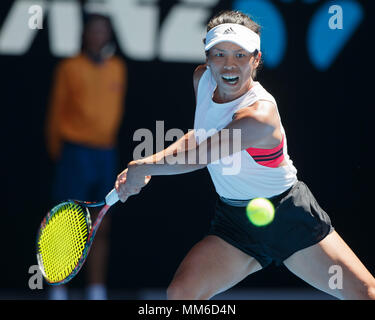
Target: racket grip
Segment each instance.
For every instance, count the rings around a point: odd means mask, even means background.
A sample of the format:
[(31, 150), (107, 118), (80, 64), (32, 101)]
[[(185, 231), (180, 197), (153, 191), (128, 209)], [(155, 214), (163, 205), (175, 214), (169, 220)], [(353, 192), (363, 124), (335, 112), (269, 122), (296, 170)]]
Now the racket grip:
[(111, 206), (120, 200), (119, 199), (119, 198), (116, 190), (115, 188), (111, 190), (105, 198), (105, 201), (107, 205)]

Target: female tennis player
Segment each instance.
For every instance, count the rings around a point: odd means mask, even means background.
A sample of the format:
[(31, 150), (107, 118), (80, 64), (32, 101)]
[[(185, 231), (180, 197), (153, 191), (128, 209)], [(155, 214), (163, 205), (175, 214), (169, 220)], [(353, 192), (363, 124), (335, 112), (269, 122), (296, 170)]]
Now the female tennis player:
[[(132, 195), (139, 193), (149, 180), (144, 176), (182, 174), (207, 167), (219, 197), (210, 229), (206, 237), (195, 245), (183, 260), (167, 290), (167, 299), (208, 299), (230, 288), (251, 274), (274, 262), (278, 265), (282, 263), (293, 273), (311, 285), (340, 299), (375, 299), (375, 279), (334, 229), (328, 215), (322, 210), (306, 185), (297, 178), (297, 171), (288, 155), (286, 134), (280, 119), (275, 99), (254, 78), (256, 70), (261, 61), (260, 40), (260, 27), (249, 16), (237, 11), (223, 11), (209, 21), (205, 40), (206, 64), (198, 66), (194, 72), (193, 81), (196, 97), (196, 110), (193, 130), (164, 150), (149, 157), (130, 162), (126, 170), (119, 174), (115, 184), (116, 189), (122, 202)], [(246, 216), (246, 206), (249, 200), (258, 197), (269, 198), (276, 208), (274, 221), (266, 227), (257, 227), (251, 224)], [(240, 139), (240, 151), (232, 154), (232, 158), (240, 156), (240, 166), (231, 174), (223, 174), (228, 165), (219, 156), (219, 149), (226, 150), (235, 148)], [(330, 285), (330, 269), (333, 265), (342, 270), (342, 287)], [(193, 152), (207, 156), (207, 163), (197, 160), (195, 164), (177, 162), (172, 159), (187, 159)], [(196, 133), (201, 129), (212, 133), (205, 137)], [(236, 136), (235, 129), (240, 129), (240, 137)]]

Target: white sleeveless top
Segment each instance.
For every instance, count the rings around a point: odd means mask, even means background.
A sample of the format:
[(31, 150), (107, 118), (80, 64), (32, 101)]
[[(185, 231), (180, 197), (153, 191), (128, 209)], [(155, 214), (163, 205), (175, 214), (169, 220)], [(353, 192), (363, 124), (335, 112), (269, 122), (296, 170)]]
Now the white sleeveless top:
[[(246, 200), (258, 197), (271, 197), (279, 194), (285, 191), (293, 185), (297, 180), (297, 171), (287, 153), (287, 143), (285, 131), (280, 121), (281, 131), (284, 137), (283, 154), (287, 164), (283, 166), (275, 168), (264, 166), (256, 162), (245, 149), (228, 157), (222, 158), (215, 162), (208, 164), (208, 169), (217, 193), (223, 198), (237, 200)], [(197, 101), (194, 124), (195, 137), (198, 144), (203, 141), (216, 132), (224, 128), (230, 123), (235, 112), (242, 108), (250, 106), (259, 100), (269, 100), (277, 106), (275, 99), (263, 88), (259, 82), (254, 82), (254, 86), (246, 93), (240, 97), (227, 103), (215, 103), (212, 99), (217, 84), (208, 68), (203, 74), (198, 84), (197, 97)], [(202, 129), (207, 133), (207, 136), (202, 135)]]

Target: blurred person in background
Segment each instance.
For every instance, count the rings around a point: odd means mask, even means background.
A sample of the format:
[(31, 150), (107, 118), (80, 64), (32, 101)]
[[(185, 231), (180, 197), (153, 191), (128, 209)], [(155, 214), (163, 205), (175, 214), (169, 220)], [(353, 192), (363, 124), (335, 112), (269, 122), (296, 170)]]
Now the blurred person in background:
[[(124, 102), (127, 86), (127, 70), (125, 62), (120, 58), (114, 55), (114, 47), (112, 43), (112, 30), (110, 21), (107, 17), (96, 14), (91, 14), (86, 16), (82, 37), (82, 50), (77, 56), (63, 60), (58, 65), (55, 72), (46, 124), (46, 136), (48, 153), (56, 165), (56, 170), (52, 190), (52, 200), (56, 202), (68, 199), (76, 199), (90, 201), (97, 201), (103, 199), (112, 188), (117, 169), (116, 141), (124, 110)], [(88, 285), (86, 292), (87, 299), (102, 300), (107, 298), (106, 278), (108, 254), (110, 218), (106, 217), (96, 235), (95, 242), (88, 257), (87, 269)], [(66, 286), (52, 286), (48, 298), (61, 300), (68, 299), (68, 292)]]

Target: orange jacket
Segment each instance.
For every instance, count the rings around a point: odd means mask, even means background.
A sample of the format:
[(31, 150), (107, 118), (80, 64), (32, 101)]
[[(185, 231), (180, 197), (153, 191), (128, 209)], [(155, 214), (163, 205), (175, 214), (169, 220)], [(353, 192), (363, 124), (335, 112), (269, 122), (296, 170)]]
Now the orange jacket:
[(124, 110), (124, 99), (127, 87), (127, 68), (123, 60), (117, 57), (112, 57), (100, 65), (93, 63), (84, 53), (75, 57), (63, 60), (56, 68), (49, 109), (47, 116), (46, 131), (48, 152), (53, 159), (57, 159), (60, 154), (63, 141), (67, 141), (93, 147), (106, 148), (114, 146)]

